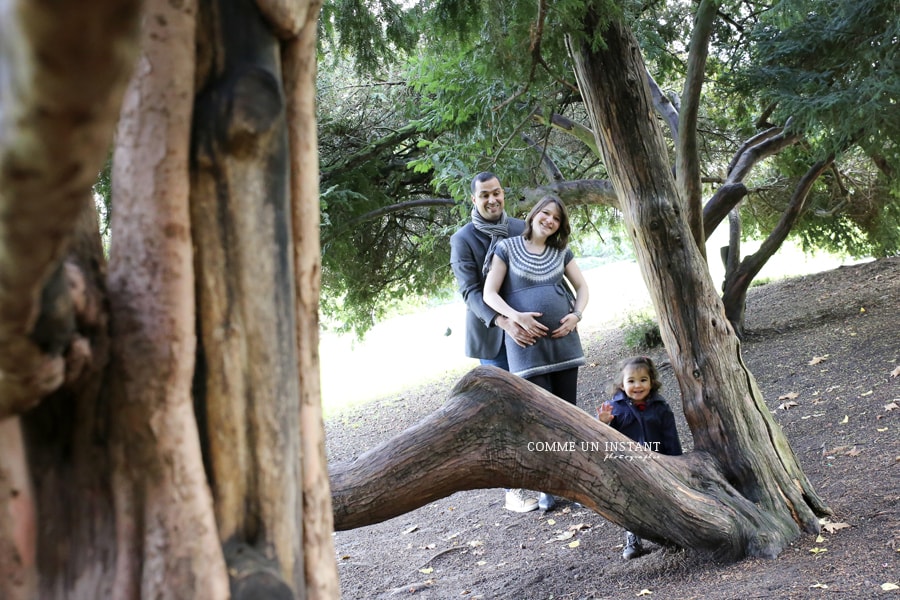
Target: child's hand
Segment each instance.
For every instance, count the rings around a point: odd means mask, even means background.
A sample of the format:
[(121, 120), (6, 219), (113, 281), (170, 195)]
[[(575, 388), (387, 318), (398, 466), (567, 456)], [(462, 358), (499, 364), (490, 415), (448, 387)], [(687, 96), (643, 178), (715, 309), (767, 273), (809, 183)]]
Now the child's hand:
[(602, 423), (608, 424), (612, 421), (614, 417), (612, 413), (612, 405), (608, 402), (604, 402), (597, 410), (598, 414), (598, 418)]

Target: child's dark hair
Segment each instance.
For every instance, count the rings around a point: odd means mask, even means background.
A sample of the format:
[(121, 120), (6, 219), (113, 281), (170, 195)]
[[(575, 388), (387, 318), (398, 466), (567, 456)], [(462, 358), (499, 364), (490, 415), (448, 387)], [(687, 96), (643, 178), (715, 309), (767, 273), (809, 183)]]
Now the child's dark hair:
[(634, 367), (646, 369), (651, 381), (651, 392), (658, 392), (662, 386), (658, 371), (652, 359), (647, 356), (635, 356), (622, 360), (617, 366), (617, 372), (610, 387), (609, 393), (611, 396), (623, 388), (623, 378), (624, 370), (628, 367)]

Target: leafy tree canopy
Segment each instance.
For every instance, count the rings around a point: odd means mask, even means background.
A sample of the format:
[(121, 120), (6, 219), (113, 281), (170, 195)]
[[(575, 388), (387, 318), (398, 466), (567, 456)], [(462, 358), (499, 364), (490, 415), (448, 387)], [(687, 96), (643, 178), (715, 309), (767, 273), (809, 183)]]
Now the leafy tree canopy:
[[(388, 1), (336, 0), (323, 7), (319, 90), (323, 263), (323, 308), (327, 322), (362, 334), (400, 299), (451, 291), (448, 237), (469, 216), (468, 185), (474, 172), (495, 170), (509, 191), (507, 208), (528, 207), (535, 189), (561, 181), (607, 179), (587, 123), (563, 36), (583, 11), (582, 0), (536, 3), (438, 0), (399, 4)], [(701, 167), (710, 195), (724, 179), (740, 145), (767, 127), (787, 125), (802, 141), (757, 165), (744, 181), (749, 191), (740, 205), (746, 236), (765, 236), (777, 223), (799, 178), (814, 161), (837, 154), (836, 166), (817, 181), (793, 234), (808, 248), (825, 248), (855, 255), (892, 255), (900, 250), (900, 194), (897, 187), (898, 121), (892, 115), (899, 94), (898, 26), (891, 0), (803, 1), (774, 3), (721, 2), (712, 38), (700, 114)], [(623, 15), (639, 35), (651, 76), (677, 107), (684, 82), (694, 6), (689, 2), (609, 2), (599, 11), (607, 17)], [(616, 222), (616, 212), (568, 199), (582, 232), (603, 231), (604, 244), (614, 238), (604, 226)]]

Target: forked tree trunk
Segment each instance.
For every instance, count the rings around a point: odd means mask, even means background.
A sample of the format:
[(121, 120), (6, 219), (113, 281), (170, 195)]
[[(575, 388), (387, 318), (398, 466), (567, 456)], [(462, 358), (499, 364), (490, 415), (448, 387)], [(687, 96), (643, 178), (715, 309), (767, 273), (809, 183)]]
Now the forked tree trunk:
[[(666, 149), (651, 106), (640, 50), (631, 32), (617, 21), (601, 32), (599, 15), (589, 9), (582, 34), (570, 42), (578, 83), (659, 318), (661, 332), (680, 386), (686, 418), (694, 437), (694, 455), (683, 459), (657, 457), (652, 461), (596, 461), (596, 456), (528, 453), (526, 442), (564, 440), (601, 444), (623, 438), (574, 410), (548, 410), (538, 405), (551, 402), (532, 391), (521, 402), (479, 370), (461, 383), (456, 395), (478, 394), (481, 412), (475, 417), (470, 399), (446, 406), (419, 428), (407, 431), (381, 449), (333, 470), (333, 492), (337, 527), (357, 527), (372, 518), (382, 519), (425, 498), (432, 500), (461, 489), (507, 485), (549, 491), (583, 502), (622, 526), (657, 540), (711, 550), (725, 557), (775, 556), (802, 531), (817, 532), (819, 516), (829, 512), (803, 473), (781, 429), (773, 419), (750, 372), (743, 363), (740, 348), (691, 231), (666, 162)], [(438, 469), (423, 464), (424, 457), (447, 454)], [(592, 40), (602, 33), (605, 49), (594, 50)], [(487, 419), (495, 427), (485, 430), (476, 422)], [(511, 387), (515, 381), (497, 375)], [(708, 529), (697, 522), (712, 521)], [(435, 447), (435, 438), (447, 445)]]
[(723, 293), (723, 304), (726, 315), (739, 337), (743, 339), (746, 298), (750, 284), (766, 263), (779, 249), (796, 223), (804, 212), (807, 200), (814, 184), (821, 174), (833, 165), (833, 156), (811, 166), (795, 187), (792, 197), (779, 222), (756, 252), (745, 258), (733, 269), (727, 270)]

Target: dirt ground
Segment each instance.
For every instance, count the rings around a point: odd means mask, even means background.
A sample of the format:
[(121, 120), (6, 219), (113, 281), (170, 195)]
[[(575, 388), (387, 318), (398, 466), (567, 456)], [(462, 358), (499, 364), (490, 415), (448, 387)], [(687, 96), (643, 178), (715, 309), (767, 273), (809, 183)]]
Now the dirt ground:
[[(592, 511), (562, 500), (554, 512), (516, 514), (503, 509), (503, 489), (463, 491), (386, 522), (334, 534), (343, 599), (425, 598), (430, 599), (611, 599), (644, 597), (658, 599), (838, 598), (843, 599), (900, 598), (900, 574), (900, 408), (892, 408), (900, 403), (900, 258), (891, 258), (754, 287), (749, 293), (743, 356), (814, 487), (834, 512), (819, 537), (804, 534), (774, 560), (748, 559), (726, 565), (701, 559), (688, 549), (674, 550), (648, 543), (649, 554), (627, 562), (621, 558), (623, 530)], [(395, 435), (441, 405), (454, 382), (448, 378), (341, 414), (326, 423), (329, 462), (347, 461)], [(603, 398), (617, 360), (632, 353), (624, 345), (621, 331), (613, 328), (593, 333), (583, 339), (588, 365), (580, 371), (579, 406), (592, 414)], [(692, 447), (671, 368), (662, 368), (663, 392), (675, 411), (685, 452)], [(667, 361), (663, 348), (649, 352), (660, 365)]]

